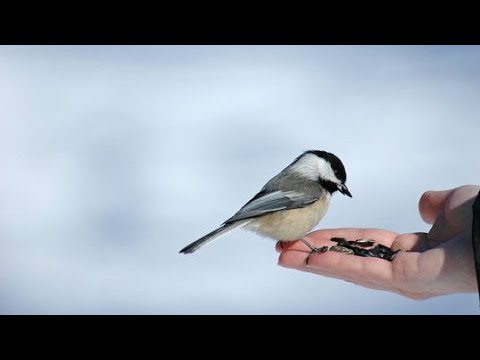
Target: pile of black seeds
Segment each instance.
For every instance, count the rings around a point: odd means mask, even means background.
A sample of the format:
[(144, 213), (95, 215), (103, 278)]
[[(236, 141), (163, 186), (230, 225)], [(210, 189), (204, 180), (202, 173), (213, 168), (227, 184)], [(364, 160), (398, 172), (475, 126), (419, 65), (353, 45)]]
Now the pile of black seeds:
[[(378, 244), (374, 247), (372, 246), (376, 243), (372, 240), (368, 239), (346, 240), (345, 238), (334, 237), (330, 240), (337, 243), (337, 245), (331, 247), (329, 250), (343, 253), (347, 254), (351, 254), (364, 257), (374, 257), (383, 259), (388, 261), (392, 261), (394, 257), (400, 250), (396, 250), (394, 251), (390, 248), (384, 245)], [(323, 252), (328, 250), (324, 246), (321, 250)]]

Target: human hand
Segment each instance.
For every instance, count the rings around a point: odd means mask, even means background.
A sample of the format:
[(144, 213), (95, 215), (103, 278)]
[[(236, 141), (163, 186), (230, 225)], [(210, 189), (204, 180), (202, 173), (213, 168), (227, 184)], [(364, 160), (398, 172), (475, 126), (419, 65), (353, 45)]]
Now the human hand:
[(342, 279), (369, 288), (394, 292), (415, 299), (423, 299), (447, 294), (478, 292), (475, 272), (471, 237), (472, 217), (472, 205), (480, 189), (480, 186), (468, 185), (445, 191), (429, 191), (423, 194), (419, 202), (419, 209), (422, 219), (433, 226), (428, 233), (415, 233), (399, 234), (391, 231), (378, 229), (328, 229), (316, 231), (305, 236), (305, 240), (317, 247), (335, 245), (330, 241), (330, 237), (341, 237), (351, 240), (363, 238), (371, 239), (380, 244), (396, 249), (406, 250), (398, 253), (391, 262), (378, 258), (347, 255), (331, 251), (311, 255), (307, 266), (306, 259), (310, 251), (302, 242), (277, 243), (276, 248), (280, 253), (279, 265), (307, 272)]

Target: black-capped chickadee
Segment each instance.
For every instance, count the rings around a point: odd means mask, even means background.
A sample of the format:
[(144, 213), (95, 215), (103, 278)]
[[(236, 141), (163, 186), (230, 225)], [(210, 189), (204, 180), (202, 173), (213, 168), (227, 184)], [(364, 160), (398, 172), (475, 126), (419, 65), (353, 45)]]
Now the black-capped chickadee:
[(313, 251), (319, 250), (304, 240), (304, 235), (317, 225), (324, 216), (329, 206), (331, 195), (338, 190), (343, 194), (352, 197), (346, 185), (346, 174), (344, 166), (339, 158), (333, 154), (325, 151), (311, 150), (303, 153), (277, 175), (267, 182), (260, 192), (249, 201), (234, 215), (223, 223), (220, 227), (182, 249), (180, 253), (191, 253), (234, 229), (242, 227), (255, 231), (261, 235), (282, 241), (290, 241), (301, 240)]

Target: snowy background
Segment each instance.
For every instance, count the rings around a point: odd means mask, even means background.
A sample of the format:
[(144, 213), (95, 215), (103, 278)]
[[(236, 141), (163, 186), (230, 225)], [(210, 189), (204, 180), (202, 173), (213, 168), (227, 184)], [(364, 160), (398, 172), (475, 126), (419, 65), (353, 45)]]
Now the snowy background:
[(215, 228), (254, 195), (264, 183), (306, 149), (323, 149), (336, 153), (344, 162), (353, 199), (336, 194), (320, 227), (379, 227), (401, 232), (428, 231), (418, 214), (417, 203), (423, 191), (480, 183), (479, 135), (480, 131), (480, 47), (365, 46), (50, 46), (18, 47), (0, 46), (0, 314), (46, 313), (193, 314), (435, 314), (480, 313), (476, 294), (441, 297), (419, 302), (339, 281), (279, 267), (273, 242), (244, 231), (237, 231), (190, 256), (177, 254), (180, 248)]

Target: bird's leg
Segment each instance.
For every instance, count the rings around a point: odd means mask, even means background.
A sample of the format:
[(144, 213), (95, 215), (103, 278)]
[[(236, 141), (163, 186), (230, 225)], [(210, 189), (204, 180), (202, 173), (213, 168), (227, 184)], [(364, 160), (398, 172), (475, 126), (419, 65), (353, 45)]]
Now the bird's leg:
[(305, 239), (301, 238), (300, 240), (306, 245), (310, 248), (311, 252), (309, 254), (306, 259), (306, 264), (308, 265), (310, 257), (315, 253), (324, 252), (328, 251), (328, 246), (323, 246), (319, 248), (316, 247), (307, 242)]
[(300, 240), (306, 245), (309, 247), (312, 252), (319, 252), (320, 250), (320, 249), (315, 247), (305, 240), (306, 239), (301, 238)]

